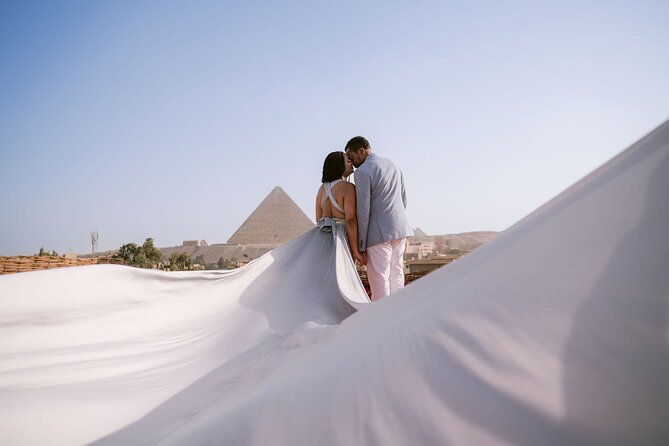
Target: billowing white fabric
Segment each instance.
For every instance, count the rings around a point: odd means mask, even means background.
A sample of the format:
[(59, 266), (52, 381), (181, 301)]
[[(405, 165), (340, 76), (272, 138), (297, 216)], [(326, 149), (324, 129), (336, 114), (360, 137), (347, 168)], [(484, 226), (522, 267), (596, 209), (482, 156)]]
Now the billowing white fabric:
[(669, 123), (664, 125), (481, 248), (376, 303), (364, 305), (353, 316), (338, 287), (356, 286), (352, 270), (334, 259), (342, 250), (343, 236), (330, 238), (315, 230), (261, 258), (248, 267), (229, 273), (165, 273), (114, 266), (84, 267), (0, 276), (0, 433), (4, 444), (74, 444), (99, 439), (95, 444), (366, 445), (669, 444), (669, 199)]
[(331, 218), (321, 222), (333, 228), (329, 233), (316, 228), (242, 268), (228, 272), (166, 272), (111, 265), (76, 267), (0, 276), (0, 445), (80, 444), (90, 442), (130, 425), (211, 372), (218, 377), (217, 389), (228, 396), (258, 384), (280, 364), (318, 340), (330, 335), (344, 318), (369, 301), (348, 251), (344, 223)]

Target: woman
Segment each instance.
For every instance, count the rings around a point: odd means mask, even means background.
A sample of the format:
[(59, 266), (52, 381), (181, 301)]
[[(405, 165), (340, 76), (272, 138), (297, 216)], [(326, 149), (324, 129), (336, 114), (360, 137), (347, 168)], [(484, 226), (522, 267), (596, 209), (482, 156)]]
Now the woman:
[(358, 252), (357, 241), (356, 194), (354, 185), (344, 179), (353, 173), (353, 165), (343, 151), (336, 151), (327, 155), (324, 162), (322, 176), (322, 184), (318, 191), (315, 204), (316, 219), (321, 227), (327, 224), (325, 219), (331, 218), (336, 223), (345, 221), (348, 243), (352, 258), (362, 265), (366, 265), (366, 259)]

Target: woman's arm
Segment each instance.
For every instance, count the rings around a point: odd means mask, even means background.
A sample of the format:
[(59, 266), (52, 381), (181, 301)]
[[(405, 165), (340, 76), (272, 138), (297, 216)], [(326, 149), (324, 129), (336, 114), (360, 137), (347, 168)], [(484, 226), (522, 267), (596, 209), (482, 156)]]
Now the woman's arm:
[(320, 205), (320, 202), (319, 198), (321, 194), (322, 186), (320, 187), (318, 192), (316, 198), (315, 208), (316, 222), (322, 218), (323, 210)]
[(348, 242), (352, 257), (362, 265), (366, 265), (366, 258), (358, 251), (357, 241), (358, 237), (357, 235), (358, 227), (357, 229), (356, 206), (356, 197), (355, 186), (351, 184), (344, 193), (344, 207)]

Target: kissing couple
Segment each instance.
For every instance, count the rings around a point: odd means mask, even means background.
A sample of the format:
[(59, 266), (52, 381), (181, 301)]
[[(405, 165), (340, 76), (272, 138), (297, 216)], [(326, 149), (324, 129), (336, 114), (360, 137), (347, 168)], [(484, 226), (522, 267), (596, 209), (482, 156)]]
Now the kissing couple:
[[(403, 258), (407, 237), (414, 234), (406, 216), (406, 190), (403, 174), (393, 162), (374, 153), (367, 139), (357, 135), (347, 142), (344, 152), (336, 151), (327, 155), (323, 164), (322, 183), (316, 197), (316, 219), (321, 229), (330, 228), (334, 225), (344, 225), (352, 258), (360, 265), (366, 265), (368, 278), (372, 294), (371, 300), (376, 301), (404, 287), (404, 267)], [(346, 180), (354, 173), (354, 183)]]

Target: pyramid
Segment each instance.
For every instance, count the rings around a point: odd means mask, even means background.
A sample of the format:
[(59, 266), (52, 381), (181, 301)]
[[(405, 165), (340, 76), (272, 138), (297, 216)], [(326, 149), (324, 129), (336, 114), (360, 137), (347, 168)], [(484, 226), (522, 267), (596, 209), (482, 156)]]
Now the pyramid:
[(315, 226), (311, 220), (290, 197), (282, 188), (277, 185), (267, 196), (230, 238), (226, 244), (233, 245), (268, 245), (275, 246), (289, 241), (301, 235)]
[(417, 237), (428, 237), (427, 234), (420, 228), (418, 227), (414, 229), (414, 236)]

